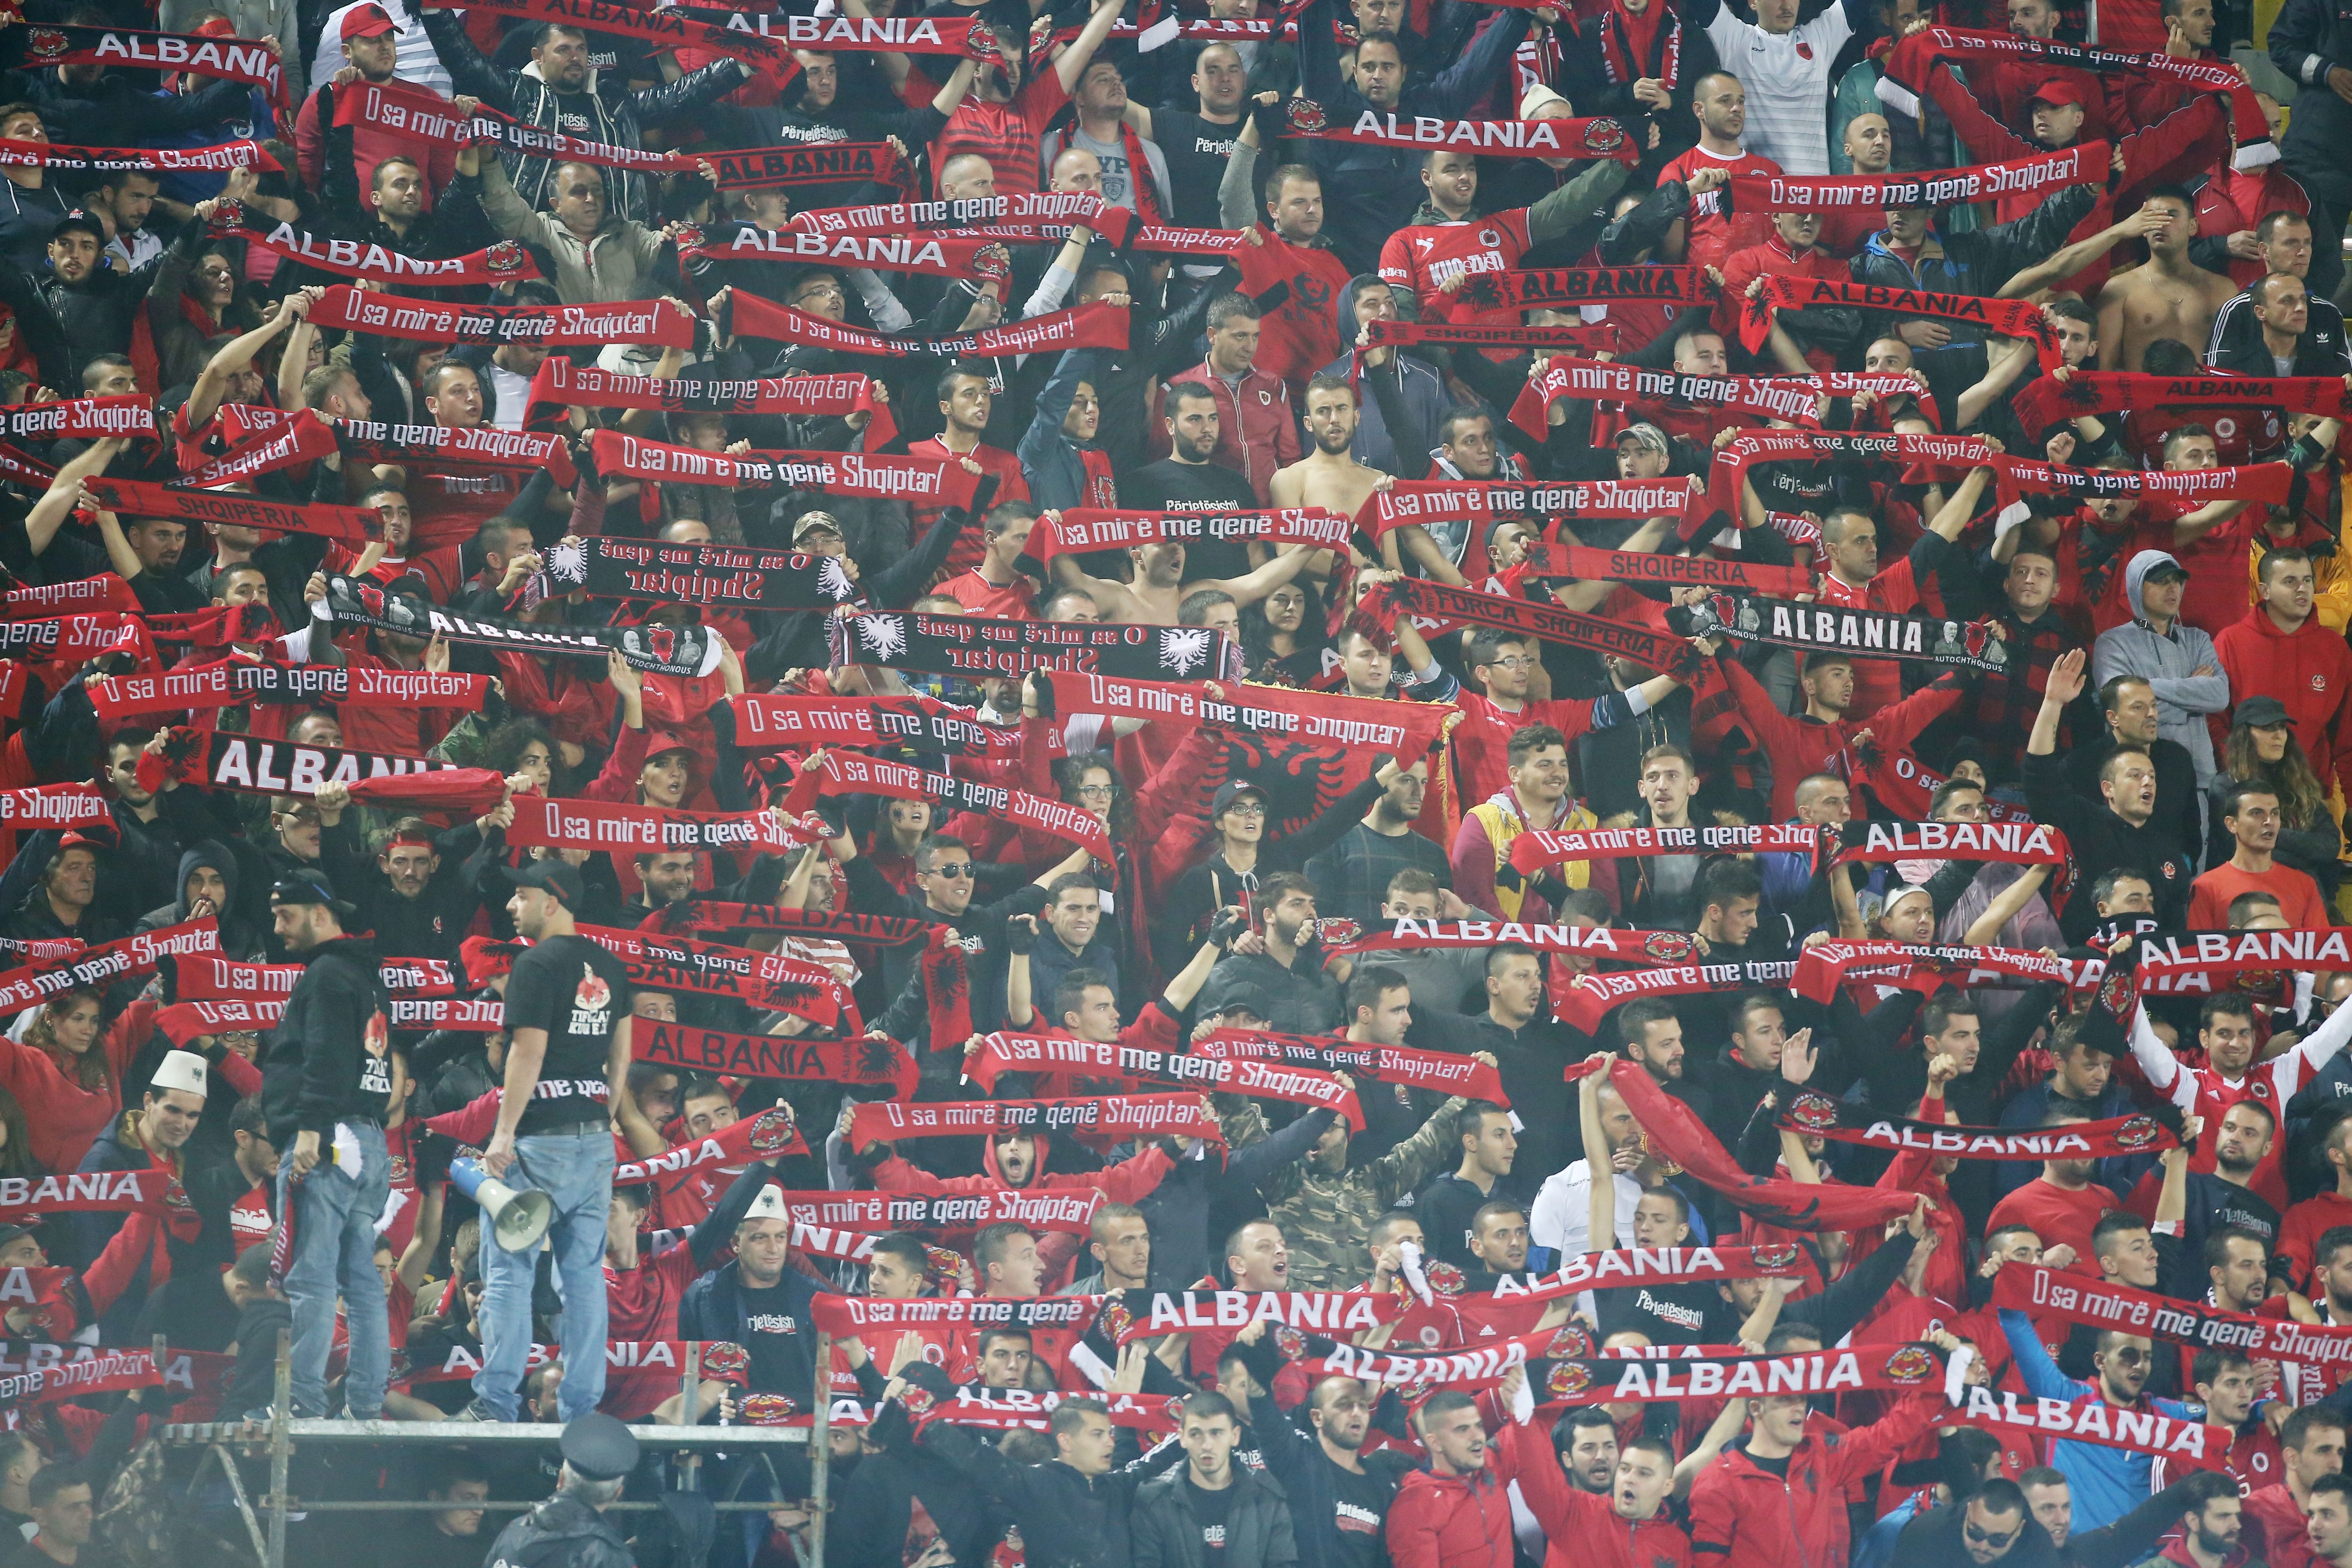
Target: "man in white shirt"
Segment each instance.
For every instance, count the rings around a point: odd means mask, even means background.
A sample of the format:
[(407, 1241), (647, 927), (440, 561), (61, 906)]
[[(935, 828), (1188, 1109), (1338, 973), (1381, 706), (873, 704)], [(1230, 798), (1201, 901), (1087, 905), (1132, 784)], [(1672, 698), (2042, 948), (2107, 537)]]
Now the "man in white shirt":
[(1723, 69), (1739, 79), (1748, 97), (1744, 141), (1748, 152), (1772, 159), (1790, 175), (1822, 175), (1829, 172), (1825, 106), (1830, 99), (1830, 71), (1849, 38), (1876, 26), (1875, 0), (1841, 0), (1799, 27), (1799, 0), (1754, 0), (1755, 24), (1741, 21), (1719, 0), (1694, 0), (1687, 20), (1703, 27), (1717, 52)]

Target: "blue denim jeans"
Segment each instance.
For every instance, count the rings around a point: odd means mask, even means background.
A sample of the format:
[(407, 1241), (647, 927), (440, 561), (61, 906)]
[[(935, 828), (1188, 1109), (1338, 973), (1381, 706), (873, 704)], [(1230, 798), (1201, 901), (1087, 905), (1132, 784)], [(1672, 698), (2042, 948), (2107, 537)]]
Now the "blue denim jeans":
[(349, 1124), (361, 1153), (357, 1171), (331, 1162), (332, 1131), (323, 1138), (320, 1162), (299, 1184), (293, 1183), (290, 1152), (278, 1172), (279, 1213), (294, 1217), (294, 1251), (284, 1285), (292, 1311), (291, 1398), (294, 1415), (318, 1418), (328, 1414), (326, 1374), (339, 1294), (343, 1303), (349, 1348), (346, 1403), (354, 1418), (373, 1419), (381, 1414), (390, 1369), (388, 1319), (383, 1282), (373, 1264), (377, 1224), (389, 1200), (389, 1164), (383, 1130), (375, 1124)]
[[(566, 1423), (596, 1408), (605, 1386), (608, 1303), (604, 1270), (607, 1215), (616, 1159), (612, 1133), (600, 1123), (583, 1132), (524, 1136), (516, 1140), (516, 1162), (502, 1179), (518, 1191), (537, 1189), (553, 1200), (548, 1237), (563, 1308), (561, 1337), (565, 1364), (560, 1396), (560, 1419)], [(480, 1253), (484, 1294), (479, 1319), (484, 1345), (482, 1368), (472, 1380), (473, 1392), (507, 1422), (517, 1419), (520, 1391), (533, 1339), (531, 1303), (537, 1248), (513, 1254), (499, 1246), (485, 1226)]]

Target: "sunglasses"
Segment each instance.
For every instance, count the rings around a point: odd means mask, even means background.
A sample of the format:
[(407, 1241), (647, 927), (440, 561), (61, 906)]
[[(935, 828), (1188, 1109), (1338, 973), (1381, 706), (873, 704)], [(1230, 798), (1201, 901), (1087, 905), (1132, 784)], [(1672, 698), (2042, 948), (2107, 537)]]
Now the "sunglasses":
[(935, 865), (928, 874), (958, 879), (974, 876), (974, 868), (971, 862)]
[(2005, 1548), (2014, 1542), (2021, 1531), (2022, 1527), (2004, 1532), (1990, 1532), (1983, 1531), (1972, 1523), (1967, 1523), (1965, 1527), (1965, 1534), (1969, 1542), (1999, 1548)]

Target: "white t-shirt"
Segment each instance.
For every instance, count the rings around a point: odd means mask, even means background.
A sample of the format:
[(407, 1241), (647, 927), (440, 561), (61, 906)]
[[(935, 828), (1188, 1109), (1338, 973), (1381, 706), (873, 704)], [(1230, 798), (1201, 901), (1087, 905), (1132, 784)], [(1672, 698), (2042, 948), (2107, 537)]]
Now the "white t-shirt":
[(1829, 174), (1826, 118), (1832, 65), (1853, 31), (1843, 4), (1832, 4), (1827, 10), (1788, 34), (1774, 35), (1736, 17), (1725, 5), (1705, 29), (1717, 52), (1723, 69), (1739, 79), (1746, 91), (1746, 120), (1741, 141), (1748, 153), (1770, 158), (1790, 175), (1821, 175)]

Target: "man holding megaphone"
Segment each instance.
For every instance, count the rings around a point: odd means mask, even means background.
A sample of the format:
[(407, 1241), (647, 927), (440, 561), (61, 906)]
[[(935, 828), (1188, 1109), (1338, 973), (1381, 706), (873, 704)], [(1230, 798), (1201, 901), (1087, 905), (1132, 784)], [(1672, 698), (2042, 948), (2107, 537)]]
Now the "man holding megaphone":
[[(546, 1228), (565, 1306), (560, 1342), (567, 1345), (603, 1345), (608, 1338), (607, 1292), (603, 1272), (611, 1185), (616, 1161), (610, 1124), (611, 1085), (625, 1079), (631, 1058), (625, 969), (607, 950), (577, 933), (574, 916), (585, 891), (579, 871), (553, 855), (506, 871), (517, 888), (508, 906), (518, 933), (533, 944), (516, 957), (504, 994), (509, 1041), (498, 1122), (479, 1163), (487, 1174), (520, 1191), (545, 1194), (551, 1211)], [(536, 1244), (515, 1250), (494, 1244), (483, 1246), (482, 1367), (472, 1381), (476, 1397), (459, 1418), (508, 1422), (518, 1419), (518, 1398), (532, 1339), (531, 1299)], [(604, 1357), (573, 1357), (561, 1388), (561, 1416), (567, 1423), (594, 1409), (604, 1395)]]

